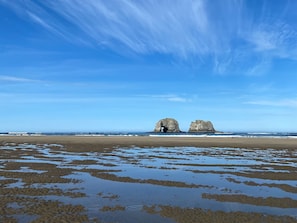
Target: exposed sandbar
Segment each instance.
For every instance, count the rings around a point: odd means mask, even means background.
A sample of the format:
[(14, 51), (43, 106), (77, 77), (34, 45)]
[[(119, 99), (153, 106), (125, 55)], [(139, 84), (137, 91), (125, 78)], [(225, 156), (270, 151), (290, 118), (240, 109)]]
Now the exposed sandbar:
[(101, 151), (108, 148), (110, 149), (118, 147), (130, 147), (134, 146), (141, 147), (184, 147), (188, 146), (195, 147), (211, 147), (252, 148), (265, 149), (269, 148), (278, 149), (297, 149), (297, 138), (266, 138), (230, 137), (161, 137), (139, 136), (0, 136), (0, 143), (21, 143), (44, 144), (59, 144), (64, 145), (67, 150), (72, 151)]

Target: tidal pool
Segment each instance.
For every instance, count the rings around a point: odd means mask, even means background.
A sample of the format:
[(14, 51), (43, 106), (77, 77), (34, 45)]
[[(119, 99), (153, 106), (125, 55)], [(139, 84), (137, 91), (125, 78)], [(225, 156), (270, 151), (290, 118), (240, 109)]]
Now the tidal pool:
[(136, 147), (108, 149), (104, 152), (68, 152), (66, 148), (60, 145), (50, 144), (39, 145), (21, 144), (7, 144), (1, 145), (0, 174), (0, 192), (1, 196), (0, 207), (0, 222), (35, 222), (50, 221), (103, 222), (197, 222), (229, 222), (237, 218), (239, 222), (245, 222), (247, 218), (255, 222), (297, 222), (297, 149), (293, 151), (269, 149), (217, 148), (177, 147), (140, 148)]

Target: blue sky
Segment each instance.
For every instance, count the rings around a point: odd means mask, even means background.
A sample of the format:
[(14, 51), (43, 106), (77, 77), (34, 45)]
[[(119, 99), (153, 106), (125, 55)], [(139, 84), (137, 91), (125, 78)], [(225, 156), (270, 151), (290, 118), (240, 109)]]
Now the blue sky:
[(218, 131), (297, 131), (297, 74), (297, 1), (293, 0), (134, 0), (84, 0), (0, 0), (1, 26), (0, 43), (0, 131), (152, 131), (157, 120), (167, 117), (175, 118), (179, 123), (182, 130), (187, 131), (192, 120), (198, 119), (211, 120)]

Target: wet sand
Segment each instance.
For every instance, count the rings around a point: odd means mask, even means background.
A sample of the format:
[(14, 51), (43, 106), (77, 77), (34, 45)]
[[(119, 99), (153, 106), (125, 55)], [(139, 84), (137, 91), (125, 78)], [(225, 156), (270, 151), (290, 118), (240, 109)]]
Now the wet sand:
[(127, 137), (117, 136), (113, 137), (63, 136), (32, 136), (18, 137), (0, 136), (0, 222), (158, 222), (268, 222), (297, 222), (296, 210), (297, 206), (297, 139), (281, 138), (177, 137)]
[(13, 137), (5, 136), (0, 136), (0, 142), (28, 143), (37, 144), (61, 144), (65, 146), (68, 151), (80, 151), (84, 148), (84, 151), (102, 151), (106, 148), (125, 147), (137, 146), (140, 147), (183, 147), (187, 146), (198, 147), (221, 147), (244, 148), (259, 148), (263, 149), (267, 148), (280, 149), (296, 149), (297, 145), (297, 138), (252, 138), (230, 137), (159, 137), (137, 136), (97, 136), (99, 137), (93, 136), (22, 136)]

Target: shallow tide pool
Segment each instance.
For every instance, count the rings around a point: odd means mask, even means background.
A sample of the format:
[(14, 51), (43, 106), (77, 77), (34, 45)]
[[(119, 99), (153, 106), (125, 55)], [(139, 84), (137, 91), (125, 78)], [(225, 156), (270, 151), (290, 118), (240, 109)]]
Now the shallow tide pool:
[[(90, 152), (72, 153), (60, 145), (5, 144), (0, 147), (1, 152), (0, 159), (1, 204), (0, 222), (42, 222), (46, 215), (53, 219), (58, 215), (60, 219), (72, 220), (71, 215), (76, 217), (77, 222), (188, 222), (218, 222), (224, 218), (230, 221), (234, 218), (243, 219), (254, 219), (254, 222), (297, 222), (297, 151), (266, 149), (218, 148), (175, 147), (171, 148), (140, 148), (136, 147), (111, 149), (104, 152)], [(43, 205), (50, 207), (52, 211), (48, 214), (46, 208), (42, 209)]]

